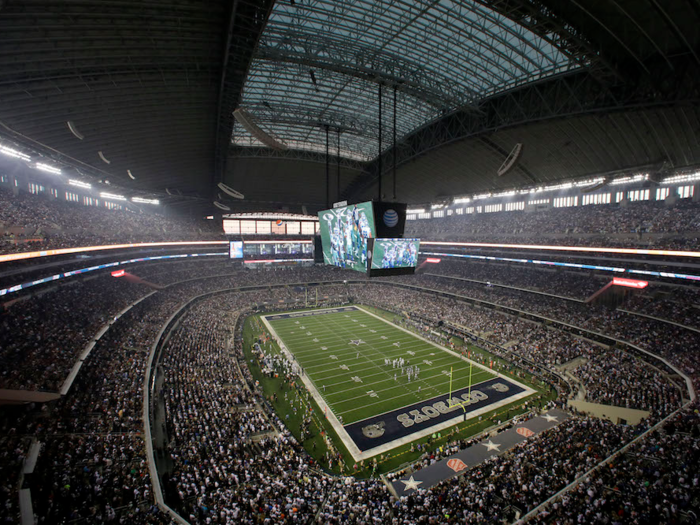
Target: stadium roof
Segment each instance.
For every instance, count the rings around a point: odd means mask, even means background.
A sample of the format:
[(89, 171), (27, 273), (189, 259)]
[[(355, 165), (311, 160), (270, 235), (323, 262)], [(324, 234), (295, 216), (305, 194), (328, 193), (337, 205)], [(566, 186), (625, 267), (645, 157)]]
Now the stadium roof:
[[(0, 2), (0, 135), (15, 144), (36, 150), (52, 160), (71, 164), (97, 180), (107, 179), (137, 194), (170, 192), (162, 201), (173, 204), (195, 200), (208, 207), (217, 196), (216, 183), (223, 181), (247, 195), (231, 209), (275, 208), (284, 203), (323, 206), (328, 199), (377, 197), (380, 166), (386, 183), (383, 195), (393, 198), (392, 163), (397, 160), (397, 199), (420, 203), (439, 196), (508, 188), (626, 170), (668, 171), (700, 164), (700, 128), (697, 108), (700, 73), (700, 4), (695, 0), (586, 0), (391, 0), (91, 0), (69, 1), (29, 0)], [(259, 142), (232, 118), (235, 108), (244, 108), (262, 130), (287, 147), (275, 151)], [(524, 144), (522, 159), (507, 176), (494, 175), (516, 142)], [(331, 160), (331, 187), (326, 188), (326, 129)], [(379, 144), (379, 86), (382, 90), (381, 156)], [(396, 148), (394, 148), (394, 99), (396, 103)]]
[[(426, 2), (407, 0), (393, 2), (318, 0), (313, 2), (276, 2), (255, 53), (245, 82), (241, 105), (249, 110), (263, 127), (293, 149), (325, 151), (325, 126), (341, 131), (341, 156), (368, 161), (376, 157), (378, 152), (379, 85), (384, 84), (385, 110), (393, 116), (393, 88), (397, 88), (397, 133), (401, 137), (449, 111), (464, 107), (478, 111), (478, 103), (485, 96), (535, 80), (579, 67), (578, 61), (529, 29), (480, 4), (445, 0)], [(234, 126), (233, 143), (241, 145), (262, 145), (239, 126)], [(393, 127), (387, 117), (384, 130), (388, 137)]]

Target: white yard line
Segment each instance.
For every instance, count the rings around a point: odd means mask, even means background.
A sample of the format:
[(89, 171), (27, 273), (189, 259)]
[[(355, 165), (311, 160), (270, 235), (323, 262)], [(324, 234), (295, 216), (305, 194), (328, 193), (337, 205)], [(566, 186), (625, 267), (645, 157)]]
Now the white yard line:
[(468, 363), (471, 362), (475, 366), (484, 370), (503, 379), (505, 379), (521, 387), (534, 393), (534, 390), (519, 382), (487, 367), (475, 361), (466, 358), (460, 354), (448, 348), (441, 346), (434, 342), (410, 331), (400, 326), (394, 324), (366, 310), (361, 306), (357, 306), (355, 307), (371, 316), (391, 325), (428, 343), (443, 351), (451, 354)]
[[(361, 451), (350, 437), (323, 396), (316, 388), (314, 383), (304, 371), (301, 379), (322, 411), (326, 413), (329, 422), (356, 462), (370, 458), (421, 438), (443, 430), (463, 421), (463, 413), (451, 419), (366, 451)], [(505, 399), (501, 402), (485, 406), (478, 410), (469, 413), (469, 420), (497, 409), (504, 405), (512, 403), (536, 393), (533, 389), (515, 380), (467, 358), (452, 350), (441, 346), (425, 338), (391, 322), (371, 312), (360, 306), (355, 306), (356, 311), (360, 311), (406, 333), (458, 358), (466, 363), (470, 363), (488, 373), (490, 377), (482, 382), (488, 381), (495, 376), (517, 385), (524, 390), (521, 393)], [(265, 316), (260, 316), (263, 322), (277, 342), (283, 353), (294, 363), (295, 358), (278, 335)], [(394, 408), (388, 411), (351, 423), (354, 424), (398, 410)], [(311, 310), (310, 312), (330, 311), (335, 312), (334, 308), (319, 310)], [(394, 397), (389, 400), (411, 395), (411, 391), (403, 395)], [(384, 355), (384, 353), (372, 347), (379, 354)], [(365, 403), (361, 408), (372, 406)], [(373, 404), (384, 403), (386, 399)], [(297, 319), (309, 319), (311, 316)], [(351, 354), (358, 352), (352, 349)], [(428, 386), (431, 390), (436, 387)]]

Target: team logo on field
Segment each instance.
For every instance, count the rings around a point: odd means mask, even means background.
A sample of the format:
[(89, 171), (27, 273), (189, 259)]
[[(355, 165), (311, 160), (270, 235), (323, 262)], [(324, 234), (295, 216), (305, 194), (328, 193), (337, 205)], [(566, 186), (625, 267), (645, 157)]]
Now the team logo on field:
[(363, 427), (362, 430), (363, 435), (368, 438), (377, 438), (383, 436), (385, 432), (385, 424), (383, 421), (376, 424), (373, 424)]
[(447, 462), (447, 466), (451, 469), (456, 472), (459, 472), (467, 468), (467, 466), (462, 460), (458, 459), (451, 459)]
[(516, 430), (516, 433), (526, 438), (528, 438), (534, 435), (536, 433), (525, 427), (521, 427)]
[(495, 391), (503, 393), (508, 391), (509, 387), (506, 385), (502, 383), (496, 383), (491, 386)]

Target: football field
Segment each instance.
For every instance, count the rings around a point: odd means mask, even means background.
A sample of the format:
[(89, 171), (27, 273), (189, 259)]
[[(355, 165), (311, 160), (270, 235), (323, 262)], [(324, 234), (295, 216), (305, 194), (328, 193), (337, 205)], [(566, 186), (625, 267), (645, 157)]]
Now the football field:
[(357, 447), (353, 455), (360, 457), (371, 448), (376, 453), (454, 424), (462, 414), (480, 415), (498, 406), (528, 396), (535, 391), (509, 378), (501, 377), (482, 365), (472, 364), (458, 353), (439, 346), (395, 325), (368, 311), (352, 306), (340, 308), (269, 315), (262, 318), (282, 348), (302, 369), (302, 379), (346, 443), (349, 439)]
[[(469, 386), (469, 365), (466, 361), (361, 310), (357, 309), (340, 313), (326, 313), (302, 318), (268, 319), (272, 327), (313, 383), (321, 396), (344, 425), (398, 408), (449, 393), (451, 368), (453, 374), (452, 389), (457, 390)], [(495, 375), (478, 367), (472, 367), (472, 384), (479, 384)], [(402, 358), (404, 362), (402, 367), (385, 364), (385, 360), (394, 361)], [(408, 367), (418, 367), (417, 378), (412, 374), (409, 381)]]

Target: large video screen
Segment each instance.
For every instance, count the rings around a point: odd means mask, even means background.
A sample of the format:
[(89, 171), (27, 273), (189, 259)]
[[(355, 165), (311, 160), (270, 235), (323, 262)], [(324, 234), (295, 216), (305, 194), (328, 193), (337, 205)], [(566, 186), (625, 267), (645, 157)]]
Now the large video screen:
[(372, 202), (365, 202), (344, 207), (326, 210), (319, 212), (320, 230), (322, 241), (324, 263), (363, 272), (367, 271), (367, 240), (376, 236)]
[(230, 252), (229, 254), (231, 259), (241, 259), (244, 257), (243, 248), (243, 241), (230, 241)]
[(375, 239), (374, 244), (372, 258), (371, 269), (377, 269), (409, 268), (417, 266), (419, 249), (419, 239), (400, 239)]

